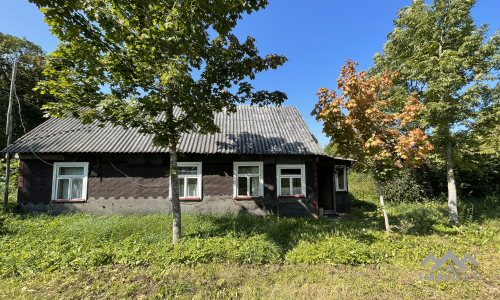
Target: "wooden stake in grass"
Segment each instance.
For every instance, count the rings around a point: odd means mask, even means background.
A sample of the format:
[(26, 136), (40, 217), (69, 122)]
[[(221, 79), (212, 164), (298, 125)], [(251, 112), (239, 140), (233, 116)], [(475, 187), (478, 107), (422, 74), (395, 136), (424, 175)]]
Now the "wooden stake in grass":
[(386, 233), (390, 232), (389, 223), (384, 203), (381, 184), (395, 176), (399, 170), (411, 165), (417, 167), (422, 165), (423, 159), (428, 152), (434, 149), (421, 129), (422, 125), (418, 121), (418, 117), (424, 110), (424, 106), (414, 94), (408, 94), (406, 103), (396, 102), (388, 96), (388, 92), (393, 84), (391, 78), (399, 75), (395, 73), (383, 72), (380, 78), (368, 78), (366, 71), (356, 72), (357, 63), (347, 60), (346, 65), (341, 68), (341, 76), (337, 79), (338, 89), (342, 91), (339, 96), (335, 90), (321, 88), (317, 93), (319, 100), (311, 114), (319, 121), (325, 122), (323, 132), (329, 137), (332, 144), (336, 145), (336, 155), (350, 157), (354, 157), (357, 161), (353, 168), (355, 172), (371, 173), (378, 185), (381, 207), (384, 214)]

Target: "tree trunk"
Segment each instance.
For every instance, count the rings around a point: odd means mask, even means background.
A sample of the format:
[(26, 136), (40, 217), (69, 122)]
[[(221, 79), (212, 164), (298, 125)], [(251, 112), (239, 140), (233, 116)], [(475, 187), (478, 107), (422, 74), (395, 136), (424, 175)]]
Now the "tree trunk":
[[(170, 171), (171, 193), (171, 197), (173, 220), (173, 234), (172, 239), (173, 244), (178, 243), (181, 237), (181, 212), (179, 196), (179, 188), (177, 168), (177, 154), (176, 150), (177, 142), (173, 133), (174, 132), (170, 132), (169, 141), (170, 163)], [(167, 102), (168, 108), (168, 116), (169, 120), (173, 120), (173, 108), (172, 101), (169, 94)]]
[(390, 234), (390, 227), (388, 218), (383, 198), (383, 193), (382, 191), (380, 182), (378, 182), (377, 181), (380, 200), (381, 207), (383, 212), (385, 224), (387, 234)]
[(446, 169), (447, 173), (448, 193), (448, 200), (449, 222), (450, 226), (456, 226), (459, 222), (458, 217), (457, 200), (457, 196), (456, 187), (453, 168), (452, 161), (452, 150), (451, 141), (447, 141), (445, 144), (445, 149)]
[(173, 244), (175, 244), (180, 240), (181, 236), (181, 211), (179, 197), (179, 188), (177, 172), (177, 155), (175, 145), (171, 142), (169, 143), (170, 153), (170, 172), (172, 204), (173, 222)]
[[(456, 187), (455, 182), (453, 169), (452, 162), (452, 157), (451, 140), (446, 141), (444, 146), (445, 150), (446, 169), (447, 173), (448, 193), (448, 202), (449, 218), (449, 222), (451, 226), (458, 225), (457, 199)], [(440, 59), (441, 59), (443, 52), (444, 37), (445, 31), (441, 30), (441, 36), (439, 46), (439, 50), (438, 54)], [(449, 126), (446, 133), (449, 138), (450, 132)], [(441, 98), (441, 102), (444, 102), (444, 98), (442, 94)], [(444, 20), (446, 23), (446, 16)], [(442, 73), (441, 67), (440, 72)]]

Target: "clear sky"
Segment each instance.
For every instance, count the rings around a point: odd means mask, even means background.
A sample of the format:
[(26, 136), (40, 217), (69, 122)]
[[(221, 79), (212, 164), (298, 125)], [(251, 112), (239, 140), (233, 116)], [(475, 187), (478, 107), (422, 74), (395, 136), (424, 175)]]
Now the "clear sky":
[[(372, 64), (372, 57), (377, 52), (381, 52), (387, 35), (393, 28), (392, 20), (396, 17), (397, 9), (411, 4), (412, 0), (385, 0), (381, 1), (365, 0), (336, 1), (332, 0), (312, 0), (308, 1), (290, 0), (270, 0), (267, 8), (251, 15), (245, 15), (234, 31), (241, 40), (248, 35), (256, 37), (256, 44), (261, 54), (283, 54), (290, 60), (278, 69), (259, 74), (252, 84), (257, 90), (264, 89), (272, 91), (277, 90), (283, 91), (289, 96), (284, 105), (298, 106), (308, 125), (323, 147), (327, 145), (329, 140), (322, 132), (322, 125), (309, 115), (317, 101), (316, 92), (320, 87), (336, 88), (336, 79), (339, 75), (341, 67), (347, 58), (359, 62), (359, 70), (363, 69), (367, 70)], [(14, 36), (23, 37), (41, 46), (48, 52), (56, 50), (58, 39), (50, 33), (48, 25), (43, 22), (43, 14), (32, 4), (25, 0), (0, 0), (1, 5), (0, 16), (0, 31)], [(478, 0), (473, 12), (473, 16), (477, 24), (490, 23), (490, 34), (494, 31), (500, 29), (500, 0)]]

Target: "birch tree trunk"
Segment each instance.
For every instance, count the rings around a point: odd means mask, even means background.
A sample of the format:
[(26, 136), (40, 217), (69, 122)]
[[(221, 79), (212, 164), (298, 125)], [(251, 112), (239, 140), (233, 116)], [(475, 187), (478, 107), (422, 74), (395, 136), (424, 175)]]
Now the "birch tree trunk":
[[(454, 177), (454, 173), (452, 163), (452, 152), (451, 141), (449, 140), (444, 143), (445, 152), (446, 170), (447, 175), (448, 197), (449, 225), (452, 226), (458, 225), (457, 199), (456, 186)], [(441, 61), (443, 53), (443, 46), (445, 38), (446, 30), (441, 30), (441, 36), (439, 44), (438, 56)], [(445, 133), (449, 138), (450, 132), (449, 126)], [(441, 102), (444, 102), (444, 98), (442, 94), (441, 98)], [(446, 22), (446, 16), (443, 22)], [(441, 67), (440, 72), (442, 73)]]
[(384, 218), (386, 231), (386, 234), (390, 234), (390, 227), (388, 217), (387, 215), (383, 197), (383, 193), (382, 191), (380, 182), (377, 182), (381, 206)]
[(453, 166), (452, 161), (452, 150), (451, 141), (447, 141), (445, 144), (445, 155), (447, 176), (448, 196), (448, 200), (449, 222), (450, 226), (456, 226), (459, 222), (458, 218), (457, 199), (456, 185), (455, 182)]

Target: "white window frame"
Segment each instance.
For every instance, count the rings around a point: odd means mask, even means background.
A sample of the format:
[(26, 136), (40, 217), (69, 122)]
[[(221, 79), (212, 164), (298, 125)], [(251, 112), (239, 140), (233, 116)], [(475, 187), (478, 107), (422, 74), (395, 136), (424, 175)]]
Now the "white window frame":
[[(53, 173), (52, 196), (52, 202), (62, 201), (60, 202), (67, 201), (75, 201), (82, 200), (86, 201), (87, 197), (88, 170), (89, 162), (54, 162)], [(72, 178), (83, 178), (82, 189), (82, 198), (76, 199), (57, 199), (57, 189), (58, 179), (70, 179), (68, 195), (71, 195), (71, 182)], [(83, 167), (84, 171), (83, 175), (58, 175), (58, 171), (60, 167)]]
[[(345, 165), (341, 165), (335, 168), (338, 168), (336, 173), (335, 174), (335, 180), (336, 188), (336, 192), (343, 192), (347, 191), (347, 176), (346, 167)], [(342, 170), (344, 177), (344, 189), (340, 189), (339, 187), (338, 176), (338, 172), (340, 172)]]
[[(305, 197), (306, 195), (306, 186), (305, 165), (303, 164), (277, 164), (276, 166), (277, 184), (277, 193), (279, 197)], [(301, 179), (301, 195), (282, 195), (281, 192), (281, 178), (296, 178), (298, 177), (302, 178)], [(281, 175), (281, 169), (301, 169), (301, 175)], [(290, 187), (292, 190), (292, 185), (290, 181)]]
[[(242, 161), (238, 162), (233, 162), (233, 194), (234, 198), (256, 198), (263, 197), (264, 192), (263, 175), (263, 162), (251, 162)], [(255, 177), (255, 174), (250, 175), (246, 174), (238, 174), (238, 166), (259, 166), (259, 196), (250, 196), (250, 182), (247, 178), (247, 196), (238, 196), (238, 177)]]
[[(178, 178), (184, 178), (185, 182), (184, 183), (184, 195), (187, 195), (187, 179), (190, 178), (197, 178), (199, 183), (197, 187), (197, 197), (179, 197), (180, 200), (187, 199), (202, 199), (202, 162), (178, 162), (177, 165), (179, 167), (197, 167), (197, 175), (178, 175)], [(170, 179), (169, 186), (169, 191), (170, 197), (168, 198), (172, 198), (172, 182), (171, 177), (173, 176), (169, 176), (169, 181)]]

